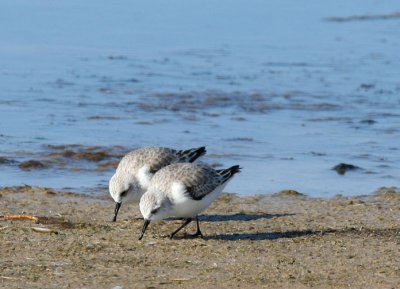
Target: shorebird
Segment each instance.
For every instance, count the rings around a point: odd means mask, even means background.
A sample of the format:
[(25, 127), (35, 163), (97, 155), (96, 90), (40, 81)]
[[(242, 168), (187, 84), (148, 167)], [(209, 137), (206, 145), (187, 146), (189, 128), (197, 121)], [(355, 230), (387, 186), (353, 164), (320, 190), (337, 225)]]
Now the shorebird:
[(116, 172), (111, 178), (109, 184), (109, 191), (116, 204), (114, 212), (113, 222), (115, 222), (122, 203), (128, 201), (139, 202), (141, 197), (148, 187), (151, 179), (156, 172), (166, 166), (175, 163), (193, 162), (206, 153), (205, 147), (194, 148), (186, 150), (178, 150), (161, 147), (149, 147), (135, 150), (128, 153), (122, 158), (116, 170)]
[(150, 222), (172, 217), (176, 217), (185, 219), (184, 223), (169, 236), (171, 238), (182, 229), (195, 219), (197, 226), (197, 231), (193, 236), (203, 236), (199, 226), (198, 214), (207, 208), (220, 194), (228, 182), (234, 175), (240, 171), (240, 167), (236, 165), (227, 169), (215, 170), (207, 165), (201, 164), (180, 163), (167, 166), (158, 171), (153, 177), (147, 190), (141, 198), (139, 206), (144, 219), (144, 221), (139, 240), (141, 240)]

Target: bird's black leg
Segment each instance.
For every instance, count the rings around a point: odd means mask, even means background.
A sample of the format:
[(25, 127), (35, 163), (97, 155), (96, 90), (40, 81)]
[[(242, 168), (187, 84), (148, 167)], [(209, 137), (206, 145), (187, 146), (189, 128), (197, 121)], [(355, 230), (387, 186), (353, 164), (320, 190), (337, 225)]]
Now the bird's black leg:
[(191, 235), (192, 237), (196, 237), (201, 236), (199, 237), (203, 238), (203, 235), (201, 231), (200, 232), (199, 220), (197, 215), (196, 218), (197, 229), (195, 234)]
[(185, 222), (176, 230), (170, 235), (171, 240), (172, 239), (176, 233), (177, 233), (186, 226), (194, 219), (191, 218), (187, 218)]
[(196, 222), (197, 228), (196, 233), (192, 234), (189, 235), (189, 236), (194, 238), (195, 237), (201, 236), (199, 237), (203, 238), (203, 235), (200, 229), (198, 216), (196, 216)]

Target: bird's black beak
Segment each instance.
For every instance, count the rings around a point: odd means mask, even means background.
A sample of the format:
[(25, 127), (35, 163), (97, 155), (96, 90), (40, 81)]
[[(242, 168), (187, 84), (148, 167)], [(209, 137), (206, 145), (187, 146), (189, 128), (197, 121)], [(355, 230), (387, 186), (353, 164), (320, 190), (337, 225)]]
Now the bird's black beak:
[(142, 239), (145, 232), (147, 228), (150, 223), (150, 220), (145, 219), (143, 225), (141, 232), (141, 236), (139, 238), (140, 241)]
[(115, 214), (112, 221), (115, 222), (117, 218), (118, 213), (122, 203), (121, 202), (117, 203), (119, 202), (116, 202), (115, 210)]

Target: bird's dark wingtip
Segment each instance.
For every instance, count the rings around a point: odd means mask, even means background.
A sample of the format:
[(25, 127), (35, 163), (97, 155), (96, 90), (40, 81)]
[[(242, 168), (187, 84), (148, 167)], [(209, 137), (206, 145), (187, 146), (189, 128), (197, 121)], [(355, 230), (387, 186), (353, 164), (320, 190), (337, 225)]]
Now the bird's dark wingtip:
[(206, 154), (207, 152), (206, 148), (207, 147), (204, 146), (200, 147), (192, 149), (194, 155), (195, 153), (196, 157), (197, 158)]
[(194, 148), (182, 151), (178, 151), (178, 154), (181, 160), (189, 162), (193, 162), (199, 158), (200, 157), (206, 154), (206, 148), (205, 146), (201, 146), (203, 147)]
[(217, 173), (221, 175), (223, 177), (224, 181), (225, 182), (231, 178), (237, 173), (241, 172), (242, 167), (238, 166), (240, 165), (235, 165), (225, 169), (217, 170)]
[(242, 168), (242, 167), (239, 166), (241, 165), (235, 165), (230, 168), (228, 169), (232, 171), (232, 173), (236, 173), (241, 172)]

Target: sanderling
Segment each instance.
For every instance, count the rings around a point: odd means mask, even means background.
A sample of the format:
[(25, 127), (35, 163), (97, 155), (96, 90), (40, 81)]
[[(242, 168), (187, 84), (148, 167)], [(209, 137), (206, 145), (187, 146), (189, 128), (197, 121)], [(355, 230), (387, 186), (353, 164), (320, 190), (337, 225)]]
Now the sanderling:
[(186, 150), (176, 150), (168, 148), (158, 147), (151, 147), (147, 148), (143, 148), (132, 151), (125, 155), (120, 162), (115, 173), (110, 180), (109, 185), (109, 191), (116, 204), (113, 220), (115, 223), (122, 202), (130, 201), (139, 202), (141, 197), (146, 190), (152, 177), (157, 171), (166, 166), (174, 163), (193, 162), (198, 158), (206, 153), (205, 147), (194, 148)]
[(140, 201), (140, 210), (144, 218), (144, 222), (139, 240), (141, 240), (150, 222), (171, 217), (185, 218), (185, 222), (176, 230), (171, 234), (171, 238), (194, 219), (196, 219), (197, 227), (197, 232), (192, 236), (203, 236), (200, 230), (198, 217), (197, 215), (208, 207), (219, 195), (228, 182), (234, 175), (240, 171), (240, 167), (236, 165), (226, 169), (216, 170), (203, 164), (180, 163), (167, 166), (158, 171), (153, 177), (147, 190), (143, 195)]

